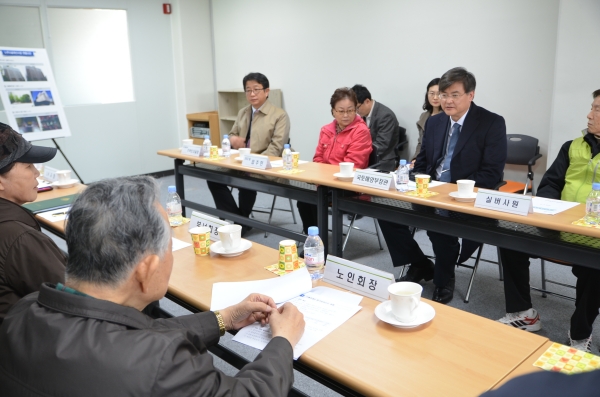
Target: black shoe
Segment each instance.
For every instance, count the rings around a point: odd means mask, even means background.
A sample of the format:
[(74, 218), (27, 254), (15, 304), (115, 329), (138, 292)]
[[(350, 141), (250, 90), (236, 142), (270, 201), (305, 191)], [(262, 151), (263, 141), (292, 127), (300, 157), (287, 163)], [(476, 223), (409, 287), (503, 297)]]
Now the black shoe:
[(446, 304), (450, 302), (453, 298), (453, 294), (455, 286), (455, 278), (452, 278), (445, 287), (436, 287), (433, 294), (432, 300), (439, 303)]
[(249, 226), (242, 226), (241, 236), (244, 237), (250, 232), (253, 228)]
[(411, 264), (406, 274), (402, 277), (395, 281), (408, 281), (418, 283), (422, 280), (427, 281), (432, 280), (434, 276), (434, 264), (431, 260), (427, 259), (425, 262), (417, 264)]

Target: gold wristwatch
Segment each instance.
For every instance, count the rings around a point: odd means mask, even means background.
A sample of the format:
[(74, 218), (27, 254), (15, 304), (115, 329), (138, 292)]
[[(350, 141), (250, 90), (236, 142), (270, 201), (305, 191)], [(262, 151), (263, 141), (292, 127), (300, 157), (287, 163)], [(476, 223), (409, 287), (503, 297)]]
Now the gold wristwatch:
[(226, 330), (224, 321), (222, 316), (219, 311), (214, 311), (214, 313), (217, 319), (219, 327), (220, 335), (221, 336), (223, 336), (225, 334)]

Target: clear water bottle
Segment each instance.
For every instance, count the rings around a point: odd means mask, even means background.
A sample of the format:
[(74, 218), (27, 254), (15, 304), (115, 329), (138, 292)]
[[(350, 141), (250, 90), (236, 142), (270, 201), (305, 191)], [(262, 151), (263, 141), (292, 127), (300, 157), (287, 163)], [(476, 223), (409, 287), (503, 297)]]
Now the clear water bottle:
[(283, 160), (283, 170), (292, 170), (293, 166), (293, 160), (292, 155), (289, 144), (284, 144), (284, 148), (282, 156)]
[(325, 260), (324, 255), (324, 246), (319, 234), (319, 228), (315, 226), (308, 227), (308, 237), (304, 245), (304, 261), (313, 281), (317, 281), (323, 277), (323, 268)]
[(208, 158), (210, 155), (210, 149), (212, 145), (212, 144), (210, 140), (209, 135), (205, 135), (202, 147), (203, 155), (203, 157)]
[(222, 154), (225, 158), (229, 158), (230, 156), (231, 148), (231, 144), (228, 135), (224, 135), (224, 138), (222, 142)]
[(588, 196), (586, 202), (586, 212), (585, 221), (589, 224), (593, 224), (595, 225), (600, 223), (600, 183), (593, 183), (592, 190)]
[(410, 170), (406, 160), (402, 159), (398, 168), (397, 173), (396, 185), (397, 191), (404, 192), (408, 192), (409, 174)]
[(167, 199), (166, 206), (169, 222), (171, 226), (178, 226), (183, 223), (182, 212), (181, 200), (179, 196), (176, 191), (176, 186), (168, 186), (168, 195)]

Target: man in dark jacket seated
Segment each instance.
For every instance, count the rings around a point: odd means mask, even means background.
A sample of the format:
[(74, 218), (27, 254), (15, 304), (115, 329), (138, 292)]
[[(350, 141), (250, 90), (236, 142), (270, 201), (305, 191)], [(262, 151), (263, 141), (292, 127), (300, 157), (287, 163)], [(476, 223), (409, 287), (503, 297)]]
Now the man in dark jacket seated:
[[(0, 329), (0, 395), (5, 396), (118, 396), (125, 395), (154, 396), (221, 396), (286, 396), (293, 385), (293, 348), (305, 330), (303, 316), (293, 305), (287, 304), (278, 310), (270, 297), (254, 293), (240, 303), (220, 311), (208, 312), (175, 318), (154, 320), (140, 312), (143, 308), (166, 294), (173, 263), (171, 232), (165, 211), (159, 206), (157, 183), (150, 177), (129, 177), (101, 181), (89, 186), (76, 201), (71, 209), (66, 234), (69, 251), (65, 284), (43, 284), (40, 291), (29, 295), (12, 307)], [(239, 329), (256, 321), (269, 322), (274, 337), (253, 363), (247, 365), (234, 377), (226, 376), (215, 368), (206, 348), (217, 343), (226, 330)]]

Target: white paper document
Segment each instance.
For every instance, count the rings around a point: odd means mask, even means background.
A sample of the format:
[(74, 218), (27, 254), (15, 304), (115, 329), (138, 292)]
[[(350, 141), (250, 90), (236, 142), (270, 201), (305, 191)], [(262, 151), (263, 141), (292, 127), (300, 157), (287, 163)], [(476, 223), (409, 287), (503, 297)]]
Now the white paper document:
[[(283, 167), (283, 160), (276, 160), (271, 162), (270, 161), (272, 168)], [(300, 160), (299, 159), (298, 164), (303, 164), (309, 162), (304, 160)]]
[(193, 244), (174, 238), (172, 238), (172, 251), (176, 251), (181, 249), (184, 248), (191, 246)]
[[(303, 353), (350, 318), (362, 308), (357, 305), (363, 297), (325, 287), (318, 287), (289, 300), (304, 315), (305, 329), (303, 336), (294, 348), (294, 359), (298, 359)], [(263, 327), (258, 322), (240, 330), (232, 340), (263, 350), (272, 338), (270, 325)]]
[(277, 304), (288, 300), (311, 290), (312, 284), (307, 268), (300, 269), (280, 277), (263, 280), (240, 282), (222, 282), (213, 284), (211, 304), (210, 311), (220, 310), (239, 303), (252, 293), (259, 293), (271, 297)]
[(581, 203), (576, 202), (572, 202), (545, 198), (539, 197), (533, 197), (533, 212), (543, 214), (554, 215), (574, 207)]
[(41, 213), (36, 214), (49, 221), (52, 222), (62, 221), (66, 219), (70, 210), (70, 207), (63, 207), (65, 208), (61, 208)]

